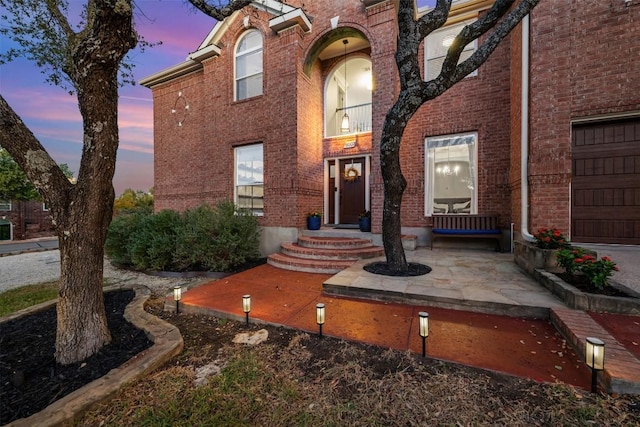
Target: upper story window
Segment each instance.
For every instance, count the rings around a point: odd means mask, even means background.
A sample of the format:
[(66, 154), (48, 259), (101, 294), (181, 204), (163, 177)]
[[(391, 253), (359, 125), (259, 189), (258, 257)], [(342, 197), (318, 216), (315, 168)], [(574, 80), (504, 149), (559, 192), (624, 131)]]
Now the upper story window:
[(12, 206), (11, 201), (1, 200), (0, 201), (0, 211), (10, 211), (12, 210)]
[(239, 41), (235, 53), (235, 100), (241, 100), (260, 95), (262, 94), (263, 82), (263, 39), (261, 33), (256, 30), (250, 30), (243, 35)]
[[(425, 80), (428, 81), (437, 77), (441, 71), (446, 54), (454, 39), (460, 32), (465, 25), (474, 21), (466, 21), (464, 22), (448, 26), (432, 33), (427, 38), (425, 44)], [(462, 62), (470, 57), (477, 50), (477, 40), (474, 40), (465, 47), (460, 56), (458, 63)], [(477, 70), (467, 75), (470, 76), (477, 76)]]

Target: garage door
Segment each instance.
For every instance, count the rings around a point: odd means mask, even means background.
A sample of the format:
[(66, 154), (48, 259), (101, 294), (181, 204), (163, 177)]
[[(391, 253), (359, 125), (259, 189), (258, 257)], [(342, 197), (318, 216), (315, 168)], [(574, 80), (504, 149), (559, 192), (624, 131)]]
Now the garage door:
[(630, 120), (574, 126), (572, 130), (572, 183), (571, 240), (575, 242), (630, 244), (640, 244), (640, 117)]

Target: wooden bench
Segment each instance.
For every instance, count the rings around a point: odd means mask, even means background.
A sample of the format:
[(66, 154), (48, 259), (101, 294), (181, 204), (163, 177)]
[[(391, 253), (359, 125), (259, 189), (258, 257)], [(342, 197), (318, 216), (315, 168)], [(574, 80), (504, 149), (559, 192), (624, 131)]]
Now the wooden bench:
[(501, 251), (502, 245), (502, 233), (500, 229), (497, 216), (489, 215), (469, 215), (465, 214), (459, 215), (451, 215), (447, 214), (441, 215), (433, 215), (433, 225), (431, 237), (431, 248), (433, 248), (433, 243), (436, 238), (476, 238), (495, 239), (497, 243), (496, 246), (496, 251)]

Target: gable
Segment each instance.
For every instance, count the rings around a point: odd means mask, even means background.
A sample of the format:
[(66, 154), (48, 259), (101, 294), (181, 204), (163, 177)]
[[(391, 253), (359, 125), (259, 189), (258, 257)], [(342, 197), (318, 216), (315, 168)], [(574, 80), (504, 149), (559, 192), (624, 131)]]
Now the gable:
[[(168, 68), (140, 80), (139, 83), (144, 86), (150, 88), (154, 86), (202, 69), (202, 61), (215, 56), (220, 56), (221, 50), (218, 45), (228, 29), (238, 19), (243, 19), (245, 27), (249, 26), (249, 16), (238, 10), (223, 21), (218, 21), (211, 31), (205, 38), (196, 51), (190, 53), (184, 62)], [(297, 25), (301, 27), (303, 31), (307, 32), (311, 31), (311, 21), (302, 9), (291, 6), (276, 0), (255, 0), (248, 6), (268, 13), (274, 17), (269, 20), (269, 27), (276, 33)]]

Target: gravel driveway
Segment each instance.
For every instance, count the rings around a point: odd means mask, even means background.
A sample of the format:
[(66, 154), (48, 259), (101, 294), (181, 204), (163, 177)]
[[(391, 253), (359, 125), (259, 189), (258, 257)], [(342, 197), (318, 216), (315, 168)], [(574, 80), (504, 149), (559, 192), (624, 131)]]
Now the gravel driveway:
[[(27, 253), (16, 255), (0, 257), (0, 292), (20, 286), (54, 281), (59, 279), (60, 273), (60, 258), (59, 249), (50, 251)], [(164, 278), (152, 276), (141, 273), (116, 269), (105, 259), (104, 272), (104, 277), (110, 284), (125, 283), (133, 283), (143, 285), (151, 289), (154, 294), (165, 295), (177, 284), (193, 286), (197, 282), (210, 279), (195, 278), (191, 279), (179, 278)]]

